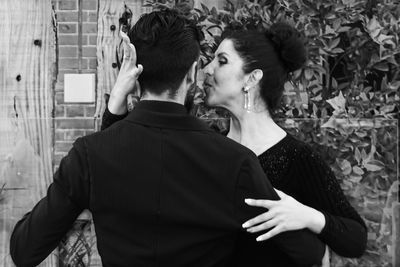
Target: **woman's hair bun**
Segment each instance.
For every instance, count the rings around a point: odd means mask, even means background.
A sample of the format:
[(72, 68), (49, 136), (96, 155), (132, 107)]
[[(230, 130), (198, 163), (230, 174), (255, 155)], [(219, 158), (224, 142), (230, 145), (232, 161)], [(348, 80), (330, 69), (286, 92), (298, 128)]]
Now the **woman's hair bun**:
[(266, 37), (271, 41), (278, 53), (287, 71), (291, 72), (301, 68), (307, 59), (307, 53), (304, 41), (299, 31), (289, 24), (282, 22), (272, 24), (270, 28), (266, 32)]

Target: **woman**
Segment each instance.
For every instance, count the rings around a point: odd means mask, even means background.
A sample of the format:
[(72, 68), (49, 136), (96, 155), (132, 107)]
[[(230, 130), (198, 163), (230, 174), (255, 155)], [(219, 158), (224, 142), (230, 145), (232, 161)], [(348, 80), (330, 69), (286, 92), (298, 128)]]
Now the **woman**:
[(309, 146), (289, 135), (275, 123), (272, 117), (273, 111), (278, 107), (289, 73), (298, 69), (306, 62), (306, 50), (299, 33), (292, 27), (283, 23), (276, 23), (265, 33), (254, 31), (234, 32), (226, 36), (216, 51), (214, 60), (205, 68), (206, 78), (205, 85), (206, 103), (211, 106), (218, 106), (229, 110), (232, 115), (228, 137), (250, 148), (258, 157), (263, 168), (274, 187), (284, 192), (279, 192), (281, 201), (247, 200), (248, 205), (266, 207), (269, 211), (247, 222), (243, 225), (249, 232), (254, 233), (271, 228), (266, 234), (258, 236), (256, 241), (263, 241), (283, 231), (306, 228), (318, 235), (335, 253), (345, 257), (360, 257), (365, 250), (367, 238), (366, 225), (345, 197), (333, 173), (323, 160)]
[[(346, 199), (333, 173), (320, 157), (308, 146), (288, 134), (274, 122), (272, 117), (273, 111), (279, 104), (283, 91), (283, 86), (287, 79), (289, 73), (301, 67), (306, 60), (306, 50), (298, 32), (286, 23), (273, 24), (267, 32), (249, 31), (234, 32), (226, 35), (216, 51), (214, 60), (205, 69), (206, 79), (204, 85), (206, 93), (206, 103), (211, 106), (223, 107), (231, 113), (230, 129), (227, 136), (249, 148), (257, 155), (264, 170), (281, 197), (280, 201), (257, 200), (247, 199), (246, 204), (253, 206), (260, 206), (268, 209), (265, 213), (244, 223), (243, 227), (258, 237), (256, 242), (255, 239), (241, 240), (248, 243), (247, 251), (260, 249), (260, 257), (269, 257), (268, 266), (292, 266), (288, 259), (266, 239), (282, 232), (306, 228), (318, 235), (334, 252), (345, 257), (360, 257), (366, 249), (367, 234), (365, 223)], [(114, 117), (107, 109), (103, 118), (104, 127), (123, 117)], [(238, 254), (237, 262), (246, 259), (246, 250)], [(127, 110), (121, 105), (118, 113), (110, 111), (115, 114), (122, 114)], [(263, 241), (263, 248), (253, 245), (258, 241)], [(266, 234), (257, 233), (270, 229)], [(115, 95), (122, 96), (117, 91)]]

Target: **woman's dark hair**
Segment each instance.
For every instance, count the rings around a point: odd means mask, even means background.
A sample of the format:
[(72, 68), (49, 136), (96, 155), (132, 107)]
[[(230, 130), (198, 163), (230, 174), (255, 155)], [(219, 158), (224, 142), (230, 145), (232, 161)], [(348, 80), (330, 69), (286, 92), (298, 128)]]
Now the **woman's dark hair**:
[(137, 63), (142, 64), (144, 69), (139, 78), (139, 82), (144, 89), (155, 94), (160, 94), (168, 89), (173, 96), (193, 63), (198, 59), (200, 52), (200, 46), (199, 44), (201, 36), (198, 30), (194, 24), (173, 10), (166, 9), (161, 11), (156, 11), (143, 15), (128, 33), (131, 42), (135, 45), (137, 53)]
[(286, 23), (281, 22), (273, 24), (268, 30), (263, 32), (252, 30), (231, 31), (223, 34), (223, 39), (228, 39), (232, 41), (235, 49), (244, 61), (243, 71), (247, 74), (256, 69), (263, 70), (263, 77), (260, 82), (260, 93), (262, 98), (267, 105), (271, 115), (279, 106), (284, 89), (284, 84), (288, 79), (290, 73), (302, 67), (307, 59), (307, 53), (302, 36), (295, 28)]

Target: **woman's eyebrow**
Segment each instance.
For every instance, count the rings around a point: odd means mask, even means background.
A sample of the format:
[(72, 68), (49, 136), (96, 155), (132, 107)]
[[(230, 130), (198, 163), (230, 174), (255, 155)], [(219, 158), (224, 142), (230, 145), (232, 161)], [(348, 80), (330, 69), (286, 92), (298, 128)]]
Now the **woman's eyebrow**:
[(217, 54), (217, 57), (223, 56), (228, 57), (227, 53), (223, 52), (221, 52)]

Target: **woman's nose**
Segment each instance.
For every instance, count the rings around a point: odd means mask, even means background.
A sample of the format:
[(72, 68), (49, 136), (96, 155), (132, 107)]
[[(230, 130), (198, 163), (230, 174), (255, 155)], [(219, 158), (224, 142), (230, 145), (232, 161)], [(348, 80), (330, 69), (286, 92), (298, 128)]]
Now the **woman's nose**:
[(212, 61), (208, 64), (207, 64), (203, 70), (206, 75), (207, 77), (207, 75), (210, 76), (213, 74), (213, 70)]

